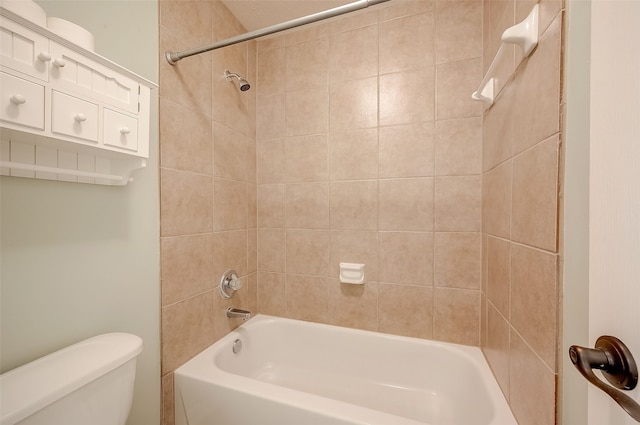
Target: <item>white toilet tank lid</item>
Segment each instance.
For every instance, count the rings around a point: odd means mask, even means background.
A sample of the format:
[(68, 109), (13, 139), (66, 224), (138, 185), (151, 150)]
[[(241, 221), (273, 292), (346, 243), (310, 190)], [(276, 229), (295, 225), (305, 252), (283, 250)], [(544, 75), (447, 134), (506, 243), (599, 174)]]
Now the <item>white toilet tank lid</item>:
[(0, 375), (0, 425), (17, 422), (25, 418), (79, 388), (93, 381), (137, 356), (142, 350), (142, 339), (135, 335), (124, 333), (109, 333), (96, 336), (67, 347)]

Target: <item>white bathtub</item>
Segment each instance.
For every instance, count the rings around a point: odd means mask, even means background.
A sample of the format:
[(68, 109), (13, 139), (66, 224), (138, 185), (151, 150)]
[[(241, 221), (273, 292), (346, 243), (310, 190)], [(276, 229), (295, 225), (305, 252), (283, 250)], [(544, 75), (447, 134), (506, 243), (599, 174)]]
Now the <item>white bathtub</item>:
[[(517, 425), (508, 406), (483, 357), (479, 348), (389, 335), (319, 324), (258, 315), (208, 348), (175, 371), (176, 425), (335, 425), (340, 424), (399, 425)], [(238, 339), (243, 346), (238, 353), (234, 353), (234, 343)]]

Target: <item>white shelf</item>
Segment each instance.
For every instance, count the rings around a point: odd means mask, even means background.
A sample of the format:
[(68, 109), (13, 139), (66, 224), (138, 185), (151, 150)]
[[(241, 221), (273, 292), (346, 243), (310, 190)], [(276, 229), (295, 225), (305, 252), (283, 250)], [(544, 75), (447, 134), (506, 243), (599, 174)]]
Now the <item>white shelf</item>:
[(504, 31), (501, 38), (502, 42), (498, 51), (478, 88), (471, 96), (473, 100), (480, 101), (489, 105), (493, 104), (496, 95), (495, 90), (496, 80), (493, 76), (498, 65), (502, 60), (508, 44), (516, 44), (521, 47), (523, 54), (522, 59), (528, 57), (537, 45), (539, 36), (538, 21), (538, 3), (534, 6), (526, 19)]
[(108, 185), (125, 185), (132, 180), (133, 172), (144, 168), (149, 154), (150, 112), (151, 91), (157, 85), (118, 65), (0, 6), (1, 45), (0, 56), (0, 143), (0, 175)]

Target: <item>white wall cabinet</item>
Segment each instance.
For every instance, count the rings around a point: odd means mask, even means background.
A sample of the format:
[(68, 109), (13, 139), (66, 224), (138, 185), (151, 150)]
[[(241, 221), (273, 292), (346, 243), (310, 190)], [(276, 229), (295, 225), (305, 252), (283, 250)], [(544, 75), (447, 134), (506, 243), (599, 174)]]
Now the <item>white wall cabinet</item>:
[(145, 167), (149, 152), (150, 103), (151, 91), (156, 85), (132, 72), (47, 30), (5, 9), (0, 7), (0, 175), (6, 175), (110, 185), (126, 185), (131, 179), (134, 171)]

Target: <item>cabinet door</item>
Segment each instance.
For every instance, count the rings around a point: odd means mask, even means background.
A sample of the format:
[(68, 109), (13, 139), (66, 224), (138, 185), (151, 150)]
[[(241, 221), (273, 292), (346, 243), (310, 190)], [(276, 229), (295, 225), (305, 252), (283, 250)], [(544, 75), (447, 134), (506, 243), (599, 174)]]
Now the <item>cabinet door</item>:
[(44, 81), (48, 81), (48, 63), (51, 59), (49, 52), (49, 40), (45, 37), (19, 25), (3, 16), (0, 16), (0, 63), (4, 66), (11, 69), (39, 79)]
[(58, 92), (54, 90), (52, 93), (52, 132), (74, 137), (94, 142), (98, 141), (98, 105)]
[(40, 130), (44, 130), (45, 121), (44, 118), (45, 113), (44, 86), (1, 72), (0, 71), (0, 120), (4, 122), (15, 124), (19, 126), (26, 126)]
[(131, 113), (138, 113), (139, 84), (133, 80), (93, 61), (70, 49), (51, 41), (50, 45), (52, 60), (50, 75), (50, 81), (66, 91), (76, 92), (83, 97), (88, 97)]
[(138, 122), (136, 118), (125, 115), (105, 108), (104, 111), (104, 127), (103, 144), (132, 151), (137, 151), (138, 147)]

